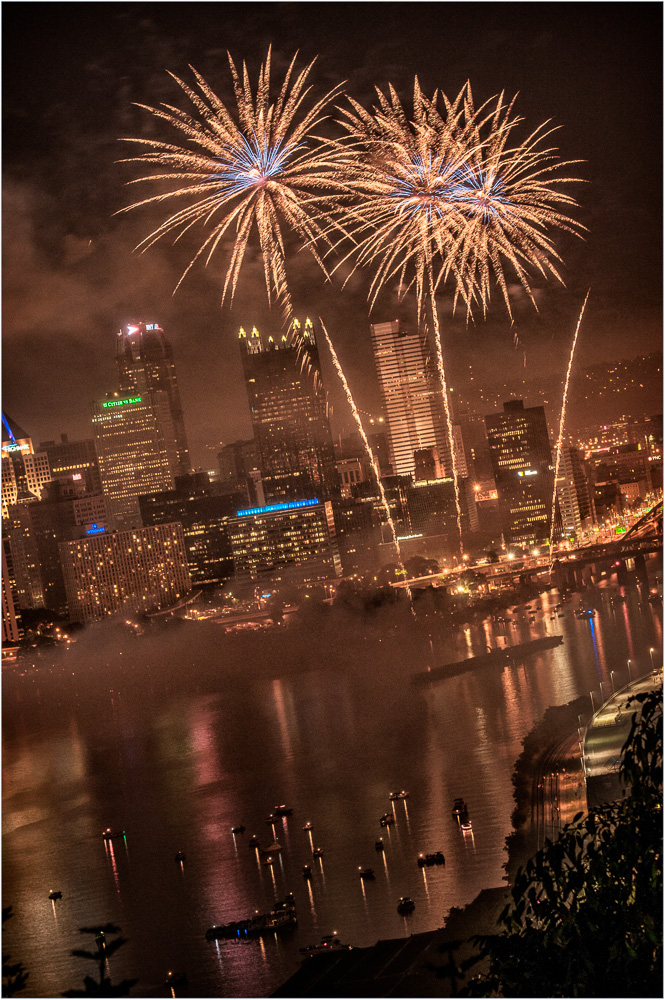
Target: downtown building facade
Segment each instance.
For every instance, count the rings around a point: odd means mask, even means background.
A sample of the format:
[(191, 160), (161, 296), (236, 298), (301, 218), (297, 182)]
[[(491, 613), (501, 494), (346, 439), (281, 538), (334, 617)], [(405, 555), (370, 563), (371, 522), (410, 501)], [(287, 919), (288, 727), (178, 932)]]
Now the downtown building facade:
[(188, 567), (193, 585), (221, 583), (233, 575), (234, 563), (228, 531), (229, 518), (234, 516), (239, 506), (247, 503), (243, 492), (233, 494), (227, 493), (222, 483), (211, 484), (207, 473), (199, 472), (177, 478), (174, 490), (143, 495), (139, 499), (142, 522), (146, 526), (174, 522), (179, 522), (183, 528)]
[(299, 501), (287, 501), (256, 508), (241, 509), (227, 524), (233, 557), (235, 576), (242, 581), (261, 579), (293, 584), (311, 584), (340, 576), (342, 571), (336, 536), (332, 502), (313, 498)]
[(165, 391), (148, 391), (135, 395), (121, 397), (114, 395), (93, 403), (92, 425), (103, 490), (108, 500), (112, 526), (122, 530), (141, 526), (140, 510), (138, 497), (143, 494), (173, 489), (179, 461), (169, 399)]
[(276, 339), (271, 336), (263, 338), (255, 326), (248, 336), (242, 327), (239, 335), (244, 376), (258, 456), (265, 505), (311, 497), (327, 500), (339, 496), (340, 488), (329, 421), (327, 398), (322, 382), (319, 356), (312, 322), (307, 320), (303, 329), (296, 318), (287, 333)]
[(88, 493), (97, 494), (102, 492), (102, 486), (94, 440), (90, 439), (74, 440), (70, 441), (67, 434), (61, 434), (60, 442), (50, 441), (40, 442), (40, 450), (47, 456), (53, 480), (64, 477), (83, 484)]
[(168, 400), (176, 451), (174, 475), (187, 475), (191, 469), (184, 419), (172, 347), (161, 326), (156, 323), (133, 322), (123, 327), (118, 333), (116, 343), (116, 360), (119, 379), (119, 392), (124, 396), (138, 395), (148, 391), (165, 393)]
[(390, 464), (394, 475), (413, 476), (416, 468), (415, 453), (427, 449), (435, 449), (435, 460), (443, 476), (452, 475), (452, 463), (441, 392), (427, 336), (423, 331), (411, 332), (398, 320), (371, 325), (371, 338), (387, 428)]
[(554, 476), (550, 443), (544, 408), (540, 406), (525, 408), (522, 400), (512, 400), (503, 404), (503, 412), (485, 417), (488, 444), (497, 491), (500, 516), (505, 544), (528, 549), (549, 543), (551, 520)]
[(120, 611), (127, 613), (149, 613), (175, 605), (191, 591), (183, 528), (178, 522), (125, 531), (104, 532), (94, 528), (86, 529), (81, 538), (59, 544), (59, 549), (70, 619), (84, 623), (100, 619)]
[(35, 452), (31, 437), (3, 411), (2, 416), (2, 515), (6, 518), (8, 506), (40, 499), (44, 485), (51, 480), (51, 471), (47, 454), (43, 451)]

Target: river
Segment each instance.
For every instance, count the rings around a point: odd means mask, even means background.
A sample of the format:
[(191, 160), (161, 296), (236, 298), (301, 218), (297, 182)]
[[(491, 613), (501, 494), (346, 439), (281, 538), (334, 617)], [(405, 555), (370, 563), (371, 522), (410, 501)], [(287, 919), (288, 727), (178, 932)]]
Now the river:
[[(87, 628), (70, 648), (3, 672), (3, 904), (16, 914), (5, 929), (4, 948), (30, 971), (24, 996), (50, 997), (76, 985), (95, 968), (69, 952), (90, 945), (77, 928), (112, 921), (129, 940), (110, 960), (111, 979), (138, 978), (135, 996), (170, 996), (163, 982), (168, 971), (185, 971), (189, 983), (177, 996), (265, 997), (299, 967), (299, 949), (334, 931), (346, 943), (360, 946), (441, 926), (450, 907), (467, 905), (483, 888), (501, 885), (513, 802), (511, 776), (524, 737), (546, 710), (594, 690), (596, 699), (627, 680), (627, 659), (635, 676), (662, 662), (662, 609), (635, 587), (598, 593), (596, 619), (576, 619), (577, 595), (555, 616), (556, 590), (531, 602), (535, 620), (522, 607), (508, 624), (487, 619), (454, 630), (431, 617), (414, 624), (382, 613), (373, 623), (338, 617), (226, 637), (213, 622), (187, 623), (136, 638), (115, 623)], [(428, 664), (431, 634), (435, 662), (454, 661), (496, 645), (559, 633), (565, 642), (516, 666), (480, 668), (422, 688), (411, 683), (411, 675)], [(267, 910), (290, 889), (297, 900), (298, 930), (262, 940), (207, 942), (205, 928)], [(265, 817), (283, 802), (294, 812), (277, 820), (275, 832), (284, 848), (271, 868), (246, 843), (253, 832), (266, 844), (273, 835)], [(457, 796), (467, 800), (474, 829), (464, 835), (450, 812)], [(417, 854), (442, 850), (446, 865), (419, 869)], [(417, 905), (409, 918), (396, 913), (397, 899), (408, 893)], [(100, 836), (105, 828), (126, 830), (126, 838), (106, 843)], [(363, 883), (357, 867), (373, 866), (376, 880)], [(407, 789), (409, 798), (390, 803), (389, 791)], [(393, 810), (395, 824), (381, 829), (378, 819)], [(306, 863), (314, 869), (311, 883), (301, 876)], [(51, 889), (62, 890), (62, 901), (48, 901)], [(312, 859), (312, 845), (324, 849), (321, 860)], [(233, 836), (231, 826), (243, 823), (247, 832)], [(185, 863), (175, 862), (176, 851), (185, 851)], [(386, 851), (374, 850), (380, 836)]]

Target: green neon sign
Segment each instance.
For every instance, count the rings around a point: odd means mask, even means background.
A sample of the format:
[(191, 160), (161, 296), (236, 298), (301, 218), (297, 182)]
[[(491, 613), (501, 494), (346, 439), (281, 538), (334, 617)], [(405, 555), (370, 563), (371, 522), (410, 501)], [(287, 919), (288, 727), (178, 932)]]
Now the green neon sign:
[(103, 408), (122, 406), (129, 404), (140, 402), (142, 401), (142, 397), (133, 397), (120, 400), (107, 401), (102, 403)]
[(627, 528), (623, 526), (617, 526), (615, 530), (616, 534), (620, 534), (625, 533), (627, 532)]

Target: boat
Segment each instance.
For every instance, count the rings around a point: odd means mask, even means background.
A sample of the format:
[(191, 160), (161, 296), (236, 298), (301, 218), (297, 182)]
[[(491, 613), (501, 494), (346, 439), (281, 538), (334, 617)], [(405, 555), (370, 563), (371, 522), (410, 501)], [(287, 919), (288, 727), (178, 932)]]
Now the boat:
[(113, 839), (119, 839), (125, 837), (125, 831), (113, 831), (108, 827), (102, 834), (104, 840), (109, 841)]
[(265, 857), (261, 863), (265, 866), (271, 866), (275, 864), (275, 859), (272, 855), (268, 855), (270, 856)]
[(397, 906), (397, 910), (399, 914), (405, 915), (410, 913), (414, 910), (415, 906), (414, 901), (410, 897), (406, 896), (399, 899)]
[(421, 867), (445, 864), (445, 857), (442, 851), (433, 852), (425, 854), (421, 852), (418, 857), (417, 862), (418, 866)]
[(282, 846), (277, 840), (272, 843), (264, 848), (260, 849), (260, 853), (263, 855), (269, 854), (278, 853), (282, 850)]
[(173, 987), (186, 985), (187, 981), (187, 977), (185, 973), (181, 972), (173, 972), (169, 971), (165, 979), (165, 986), (169, 987)]
[(283, 804), (274, 807), (274, 814), (281, 817), (284, 816), (289, 816), (293, 814), (293, 809)]
[(383, 828), (394, 824), (395, 820), (394, 816), (390, 813), (385, 813), (380, 819), (380, 824)]
[(186, 860), (186, 856), (184, 852), (182, 851), (178, 851), (175, 856), (175, 861), (181, 863), (179, 862), (183, 862)]
[(289, 929), (295, 926), (297, 919), (296, 909), (293, 894), (289, 893), (284, 900), (278, 901), (268, 913), (261, 914), (257, 913), (248, 919), (210, 927), (205, 934), (207, 940), (254, 937)]
[(514, 664), (517, 660), (544, 650), (556, 647), (563, 643), (563, 635), (554, 635), (539, 638), (503, 647), (497, 647), (479, 655), (470, 657), (464, 660), (439, 665), (413, 675), (412, 679), (413, 683), (427, 683), (434, 680), (445, 679), (476, 668)]
[(301, 947), (299, 951), (304, 957), (308, 957), (330, 951), (345, 950), (350, 950), (352, 946), (343, 944), (340, 939), (334, 934), (323, 936), (320, 943), (316, 945), (310, 945), (305, 947)]
[(453, 817), (459, 818), (461, 816), (468, 814), (468, 809), (466, 803), (463, 798), (455, 798), (454, 800), (452, 812)]
[(323, 853), (323, 849), (319, 847), (313, 849), (312, 853), (313, 857), (318, 858), (322, 857)]
[(237, 834), (242, 834), (244, 833), (246, 828), (245, 826), (241, 824), (242, 825), (236, 826), (231, 828), (232, 832), (232, 834), (236, 835)]
[(472, 824), (468, 817), (462, 821), (460, 825), (463, 832), (468, 832), (472, 831)]
[(371, 867), (363, 868), (360, 865), (358, 869), (361, 880), (374, 880), (375, 878), (374, 870)]
[(375, 850), (380, 852), (385, 850), (385, 848), (382, 837), (380, 839), (375, 842)]
[(312, 873), (311, 866), (307, 865), (304, 865), (302, 871), (304, 878), (308, 880), (312, 878)]
[(394, 801), (402, 799), (405, 799), (409, 797), (409, 793), (404, 790), (399, 791), (394, 791), (389, 794), (389, 800)]
[(592, 609), (582, 609), (575, 611), (575, 617), (579, 619), (589, 619), (595, 616), (596, 612)]
[(257, 835), (252, 835), (248, 841), (248, 845), (250, 848), (254, 848), (259, 846), (259, 839)]
[(58, 890), (59, 891), (50, 891), (48, 896), (49, 900), (56, 901), (54, 900), (62, 899), (62, 892)]
[(307, 831), (311, 831), (313, 828), (313, 824), (309, 821), (307, 821), (303, 827), (303, 830)]

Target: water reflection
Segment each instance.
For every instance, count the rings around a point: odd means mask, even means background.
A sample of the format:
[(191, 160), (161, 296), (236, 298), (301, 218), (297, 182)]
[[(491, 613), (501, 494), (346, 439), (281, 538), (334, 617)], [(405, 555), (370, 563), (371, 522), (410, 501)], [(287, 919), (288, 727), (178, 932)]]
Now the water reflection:
[[(559, 595), (543, 595), (533, 623), (521, 608), (513, 623), (480, 620), (459, 631), (429, 623), (436, 662), (455, 661), (503, 643), (559, 632), (565, 637), (561, 646), (502, 669), (478, 669), (423, 688), (411, 685), (410, 673), (427, 666), (431, 653), (427, 635), (369, 625), (324, 633), (311, 651), (311, 636), (276, 630), (270, 637), (229, 637), (226, 661), (220, 666), (218, 636), (206, 646), (207, 628), (145, 641), (139, 668), (135, 650), (105, 642), (104, 685), (98, 685), (99, 655), (80, 638), (73, 674), (57, 664), (35, 676), (5, 676), (3, 751), (4, 895), (16, 913), (10, 946), (32, 972), (25, 996), (56, 996), (81, 976), (69, 950), (78, 945), (76, 928), (100, 919), (117, 922), (129, 942), (113, 961), (114, 978), (139, 976), (145, 995), (162, 995), (166, 968), (186, 968), (192, 996), (266, 996), (299, 965), (298, 947), (319, 940), (319, 928), (337, 927), (342, 940), (362, 946), (406, 932), (396, 908), (397, 895), (411, 895), (417, 903), (406, 933), (436, 928), (450, 906), (463, 906), (483, 888), (501, 883), (513, 802), (511, 776), (524, 736), (550, 705), (626, 682), (628, 657), (635, 675), (651, 669), (651, 646), (659, 663), (662, 634), (661, 612), (628, 587), (623, 604), (599, 596), (595, 619), (578, 620), (567, 603), (563, 618), (550, 618)], [(240, 942), (206, 942), (205, 928), (265, 911), (290, 890), (296, 897), (299, 929), (288, 937)], [(255, 829), (263, 847), (278, 833), (283, 849), (269, 866), (247, 842)], [(450, 813), (453, 798), (467, 799), (474, 828), (465, 834)], [(117, 841), (100, 843), (100, 831), (108, 826), (129, 831), (132, 855)], [(446, 866), (417, 869), (417, 854), (442, 850)], [(376, 881), (365, 886), (357, 874), (357, 862), (375, 857)], [(68, 906), (47, 912), (49, 886), (62, 887)], [(265, 822), (266, 816), (282, 801), (293, 807), (293, 818)], [(407, 788), (411, 798), (386, 805), (388, 790)], [(389, 810), (396, 823), (379, 831), (378, 818)], [(187, 867), (172, 860), (180, 848), (187, 852)], [(301, 876), (305, 863), (312, 867), (312, 881)], [(248, 834), (230, 833), (242, 820)], [(320, 843), (326, 860), (311, 856)], [(374, 852), (380, 835), (386, 849)]]

